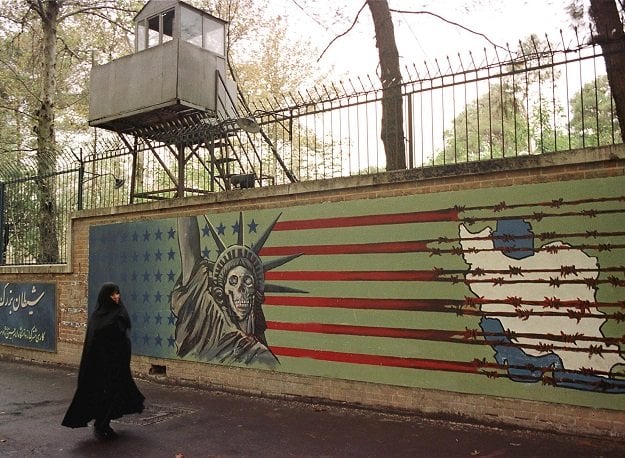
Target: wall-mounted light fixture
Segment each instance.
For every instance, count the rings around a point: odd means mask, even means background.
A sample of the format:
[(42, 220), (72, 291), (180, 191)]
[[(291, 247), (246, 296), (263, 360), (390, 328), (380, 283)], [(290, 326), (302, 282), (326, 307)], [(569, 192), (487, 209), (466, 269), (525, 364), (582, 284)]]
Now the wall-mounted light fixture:
[[(80, 177), (78, 185), (79, 186), (78, 193), (78, 210), (83, 210), (83, 200), (84, 184), (92, 180), (105, 176), (112, 176), (114, 180), (113, 188), (117, 190), (121, 188), (125, 185), (125, 179), (117, 177), (116, 175), (110, 172), (104, 173), (98, 173), (86, 172), (81, 167), (79, 175)], [(85, 174), (92, 175), (86, 178), (85, 179)]]
[[(105, 176), (112, 176), (114, 180), (114, 189), (118, 189), (124, 186), (125, 182), (125, 180), (126, 179), (117, 177), (115, 174), (107, 172), (108, 173), (98, 174), (93, 174), (93, 176), (87, 178), (82, 180), (83, 184), (89, 181)], [(87, 173), (91, 173), (89, 172), (84, 172)]]
[(199, 119), (202, 124), (210, 125), (216, 127), (220, 127), (226, 130), (230, 127), (236, 126), (241, 129), (248, 133), (259, 133), (261, 130), (261, 128), (257, 121), (251, 116), (243, 117), (226, 119), (220, 122), (210, 117)]
[(255, 120), (254, 118), (250, 117), (242, 117), (236, 119), (236, 123), (238, 127), (245, 131), (249, 133), (259, 133), (261, 129), (259, 124)]
[(118, 189), (124, 186), (125, 182), (125, 179), (116, 177), (116, 176), (111, 174), (113, 177), (115, 182), (114, 187), (116, 189)]

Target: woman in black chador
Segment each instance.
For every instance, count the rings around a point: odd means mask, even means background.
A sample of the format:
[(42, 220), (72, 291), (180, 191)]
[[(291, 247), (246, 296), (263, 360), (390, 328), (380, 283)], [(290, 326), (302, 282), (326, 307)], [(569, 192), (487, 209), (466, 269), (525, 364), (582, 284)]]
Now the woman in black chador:
[(123, 415), (142, 412), (144, 397), (137, 388), (130, 371), (131, 347), (129, 332), (131, 325), (128, 313), (122, 302), (118, 285), (107, 283), (102, 286), (98, 296), (96, 308), (88, 320), (87, 329), (79, 370), (77, 388), (71, 404), (61, 424), (70, 428), (85, 427), (91, 420), (95, 418), (94, 433), (99, 439), (108, 439), (116, 436), (109, 424), (110, 420), (119, 418)]

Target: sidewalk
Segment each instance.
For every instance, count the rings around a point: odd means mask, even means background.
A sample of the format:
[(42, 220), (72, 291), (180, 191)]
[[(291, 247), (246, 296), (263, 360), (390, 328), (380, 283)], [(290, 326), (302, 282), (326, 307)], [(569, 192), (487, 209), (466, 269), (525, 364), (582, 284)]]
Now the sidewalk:
[(181, 453), (186, 458), (224, 456), (270, 457), (303, 456), (343, 457), (347, 456), (388, 457), (621, 457), (625, 456), (625, 443), (606, 439), (575, 438), (544, 433), (502, 429), (423, 419), (415, 416), (388, 415), (379, 413), (313, 404), (254, 398), (226, 393), (160, 385), (152, 381), (136, 380), (146, 399), (146, 410), (143, 414), (125, 417), (111, 424), (119, 434), (119, 439), (102, 443), (93, 437), (91, 429), (83, 428), (72, 430), (59, 425), (75, 389), (76, 373), (67, 369), (0, 361), (0, 457), (173, 457)]

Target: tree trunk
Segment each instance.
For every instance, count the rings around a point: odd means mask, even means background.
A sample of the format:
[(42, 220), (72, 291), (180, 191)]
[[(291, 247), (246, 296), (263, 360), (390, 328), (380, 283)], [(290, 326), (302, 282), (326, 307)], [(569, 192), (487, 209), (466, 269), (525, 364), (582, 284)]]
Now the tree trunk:
[(383, 91), (382, 104), (382, 115), (381, 138), (384, 145), (387, 165), (386, 170), (406, 169), (406, 165), (403, 120), (403, 104), (401, 88), (401, 76), (398, 51), (396, 46), (393, 23), (387, 0), (366, 0), (372, 15), (376, 37), (376, 44), (379, 54), (381, 79)]
[(622, 138), (625, 143), (625, 80), (623, 76), (625, 72), (625, 35), (615, 0), (590, 0), (590, 14), (598, 31), (595, 40), (602, 47), (610, 89), (614, 100)]
[(42, 21), (43, 43), (40, 107), (37, 113), (37, 162), (39, 181), (39, 208), (40, 256), (39, 263), (54, 263), (59, 261), (59, 246), (56, 225), (56, 186), (54, 172), (56, 168), (56, 146), (54, 124), (54, 100), (56, 88), (56, 48), (58, 17), (60, 7), (58, 1), (51, 0), (42, 3), (37, 11)]

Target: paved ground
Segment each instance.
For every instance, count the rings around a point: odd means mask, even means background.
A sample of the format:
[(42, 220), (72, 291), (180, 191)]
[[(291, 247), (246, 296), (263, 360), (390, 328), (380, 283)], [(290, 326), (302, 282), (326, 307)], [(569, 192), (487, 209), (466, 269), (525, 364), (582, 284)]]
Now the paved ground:
[(0, 361), (0, 456), (5, 457), (172, 457), (182, 453), (185, 458), (223, 456), (271, 457), (308, 456), (341, 457), (352, 456), (389, 457), (625, 457), (625, 442), (512, 430), (423, 419), (415, 416), (390, 415), (366, 411), (311, 404), (254, 398), (226, 393), (160, 385), (154, 382), (139, 380), (138, 385), (147, 398), (144, 414), (124, 417), (112, 425), (120, 435), (115, 441), (102, 442), (95, 439), (89, 428), (69, 429), (59, 425), (75, 389), (76, 373), (69, 369)]

